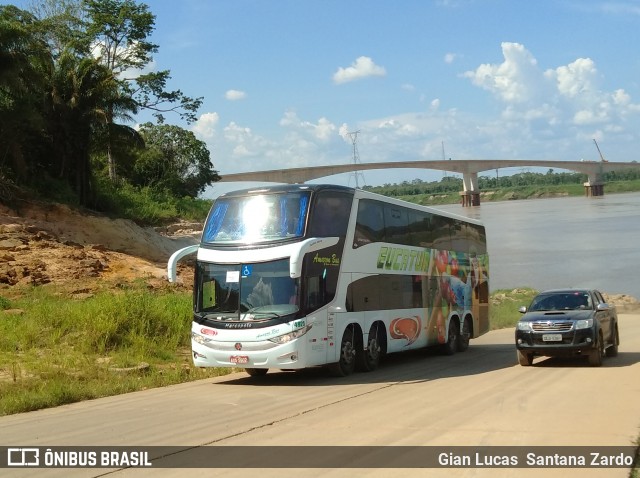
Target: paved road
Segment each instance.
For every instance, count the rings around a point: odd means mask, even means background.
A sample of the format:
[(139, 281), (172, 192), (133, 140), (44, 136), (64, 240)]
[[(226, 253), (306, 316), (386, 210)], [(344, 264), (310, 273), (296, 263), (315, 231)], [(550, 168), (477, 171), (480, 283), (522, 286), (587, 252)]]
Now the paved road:
[[(619, 357), (606, 359), (602, 368), (590, 368), (581, 360), (536, 359), (534, 368), (516, 366), (512, 328), (493, 332), (473, 341), (469, 351), (449, 357), (423, 352), (391, 356), (378, 371), (340, 379), (327, 376), (323, 371), (269, 373), (266, 377), (250, 378), (244, 373), (0, 418), (0, 446), (178, 446), (197, 451), (206, 445), (243, 446), (330, 445), (351, 446), (550, 446), (577, 445), (630, 446), (638, 435), (640, 423), (640, 315), (620, 315), (621, 342)], [(64, 469), (2, 470), (1, 476), (57, 476), (86, 477), (107, 474), (114, 477), (169, 476), (280, 477), (317, 475), (335, 477), (368, 476), (421, 476), (500, 477), (504, 476), (627, 477), (628, 469), (491, 469), (475, 467), (458, 469), (283, 469), (263, 468), (241, 469)], [(170, 458), (188, 460), (190, 456), (186, 451)], [(366, 450), (361, 448), (359, 460), (367, 459)]]

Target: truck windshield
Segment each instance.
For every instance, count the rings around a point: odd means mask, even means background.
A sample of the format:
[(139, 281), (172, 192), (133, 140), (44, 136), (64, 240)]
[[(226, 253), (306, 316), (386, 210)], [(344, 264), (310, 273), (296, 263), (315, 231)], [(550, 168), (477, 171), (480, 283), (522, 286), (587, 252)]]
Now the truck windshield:
[(309, 192), (302, 191), (270, 194), (260, 194), (238, 197), (224, 197), (217, 199), (210, 212), (203, 230), (202, 242), (220, 244), (241, 244), (269, 242), (301, 237), (304, 232), (309, 203)]
[(299, 309), (299, 280), (291, 278), (289, 274), (289, 259), (284, 259), (271, 262), (233, 265), (198, 262), (196, 273), (196, 313), (205, 319), (226, 321), (231, 320), (247, 321), (271, 319), (296, 313)]

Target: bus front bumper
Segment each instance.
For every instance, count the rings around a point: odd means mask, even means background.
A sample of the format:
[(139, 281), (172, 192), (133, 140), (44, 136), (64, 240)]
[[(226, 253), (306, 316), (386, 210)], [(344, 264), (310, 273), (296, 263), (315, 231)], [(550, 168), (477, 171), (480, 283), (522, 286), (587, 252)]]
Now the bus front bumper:
[(305, 362), (298, 347), (299, 339), (283, 344), (275, 344), (269, 341), (249, 342), (209, 342), (204, 344), (192, 339), (192, 354), (193, 362), (196, 367), (224, 367), (257, 368), (296, 369), (305, 367)]

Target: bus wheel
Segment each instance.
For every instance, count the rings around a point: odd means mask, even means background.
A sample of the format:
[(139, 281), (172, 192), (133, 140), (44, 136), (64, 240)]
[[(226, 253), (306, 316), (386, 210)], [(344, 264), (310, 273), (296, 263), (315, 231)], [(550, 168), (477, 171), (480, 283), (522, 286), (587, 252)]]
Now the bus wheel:
[(457, 346), (457, 352), (463, 352), (467, 350), (469, 346), (471, 333), (471, 327), (469, 317), (463, 321), (462, 329), (459, 336)]
[(346, 376), (351, 374), (354, 372), (356, 365), (356, 359), (357, 351), (355, 345), (355, 327), (352, 325), (347, 328), (344, 333), (341, 341), (339, 358), (338, 362), (330, 365), (329, 368), (332, 374), (336, 376)]
[(358, 369), (366, 372), (374, 370), (378, 368), (381, 359), (384, 352), (382, 340), (382, 336), (379, 322), (372, 325), (368, 335), (368, 340), (366, 350), (363, 350), (358, 356)]
[(446, 355), (452, 355), (456, 352), (458, 348), (459, 332), (458, 319), (454, 318), (450, 319), (447, 341), (442, 347), (443, 353)]
[(263, 376), (267, 374), (268, 370), (269, 369), (263, 368), (245, 368), (245, 372), (251, 376), (253, 377), (258, 376)]

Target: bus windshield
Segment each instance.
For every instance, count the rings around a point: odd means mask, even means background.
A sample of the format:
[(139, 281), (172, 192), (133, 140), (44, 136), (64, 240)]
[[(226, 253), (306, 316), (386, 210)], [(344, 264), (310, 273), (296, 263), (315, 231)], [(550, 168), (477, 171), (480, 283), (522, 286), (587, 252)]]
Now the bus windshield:
[(237, 197), (222, 197), (216, 200), (208, 217), (203, 231), (202, 242), (220, 244), (241, 244), (270, 242), (303, 237), (308, 209), (310, 192), (304, 191), (291, 192), (268, 194), (260, 194)]
[(289, 259), (284, 259), (271, 262), (233, 265), (197, 262), (196, 313), (204, 318), (214, 320), (238, 320), (243, 321), (271, 319), (296, 313), (299, 309), (299, 280), (291, 278), (289, 274)]

